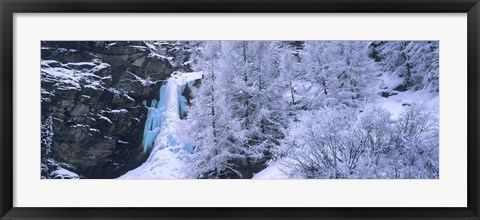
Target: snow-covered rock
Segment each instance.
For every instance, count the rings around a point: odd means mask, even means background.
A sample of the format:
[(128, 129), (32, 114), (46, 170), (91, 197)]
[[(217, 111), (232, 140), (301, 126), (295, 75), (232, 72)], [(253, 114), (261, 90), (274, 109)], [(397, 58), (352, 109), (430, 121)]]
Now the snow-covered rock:
[[(142, 104), (143, 100), (158, 96), (158, 90), (163, 80), (173, 72), (171, 61), (162, 57), (151, 56), (152, 50), (141, 41), (120, 42), (63, 41), (43, 41), (41, 52), (42, 122), (49, 117), (54, 117), (52, 128), (54, 135), (51, 147), (52, 153), (50, 157), (56, 161), (67, 162), (72, 166), (71, 170), (83, 178), (114, 178), (139, 165), (147, 158), (141, 149), (141, 144), (147, 110)], [(65, 176), (66, 171), (57, 171), (58, 177)], [(46, 179), (51, 176), (45, 175)]]

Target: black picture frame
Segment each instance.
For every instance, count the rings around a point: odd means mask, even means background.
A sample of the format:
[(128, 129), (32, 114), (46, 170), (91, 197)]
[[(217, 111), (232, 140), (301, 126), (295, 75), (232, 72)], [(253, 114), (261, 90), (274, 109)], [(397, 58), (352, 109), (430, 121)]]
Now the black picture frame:
[[(138, 0), (70, 0), (0, 0), (1, 20), (0, 63), (1, 69), (0, 80), (1, 84), (0, 153), (0, 219), (65, 219), (69, 218), (84, 219), (383, 219), (387, 218), (408, 219), (479, 219), (479, 187), (479, 144), (480, 136), (478, 132), (479, 122), (480, 87), (479, 78), (479, 24), (480, 5), (478, 0), (320, 0)], [(468, 145), (468, 207), (464, 208), (273, 208), (101, 208), (97, 207), (85, 208), (25, 208), (13, 207), (13, 125), (13, 17), (14, 13), (87, 13), (156, 13), (189, 12), (201, 13), (206, 12), (224, 12), (231, 13), (260, 12), (275, 13), (279, 12), (342, 13), (411, 13), (415, 12), (436, 13), (452, 13), (459, 12), (468, 14)]]

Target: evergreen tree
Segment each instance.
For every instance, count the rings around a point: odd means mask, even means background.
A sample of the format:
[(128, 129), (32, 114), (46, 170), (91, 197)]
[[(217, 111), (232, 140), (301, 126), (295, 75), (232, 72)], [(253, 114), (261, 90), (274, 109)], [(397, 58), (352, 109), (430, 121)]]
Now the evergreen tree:
[(195, 149), (191, 164), (192, 175), (197, 178), (242, 178), (242, 174), (236, 162), (244, 160), (245, 155), (242, 142), (238, 137), (241, 133), (239, 124), (230, 114), (224, 93), (227, 88), (225, 85), (225, 79), (219, 70), (221, 65), (219, 61), (221, 44), (218, 42), (206, 42), (200, 63), (202, 66), (204, 76), (200, 88), (194, 91), (195, 97), (191, 106), (187, 120), (189, 123)]
[(375, 62), (368, 57), (368, 43), (355, 41), (334, 41), (326, 42), (312, 41), (305, 44), (305, 48), (302, 52), (302, 66), (304, 66), (306, 78), (310, 80), (318, 86), (311, 88), (316, 88), (313, 99), (317, 101), (311, 105), (316, 107), (341, 105), (352, 106), (356, 106), (359, 101), (364, 101), (372, 95), (372, 89), (375, 84), (375, 76), (379, 74), (379, 70)]
[(438, 67), (439, 69), (439, 46), (438, 41), (391, 41), (387, 42), (375, 42), (372, 46), (372, 53), (379, 55), (377, 55), (384, 70), (396, 77), (401, 78), (403, 82), (400, 85), (393, 89), (400, 91), (405, 91), (409, 89), (419, 90), (424, 89), (430, 92), (438, 92), (439, 76)]
[(234, 117), (241, 122), (241, 128), (244, 134), (243, 138), (244, 147), (247, 155), (245, 176), (249, 178), (256, 172), (258, 172), (265, 167), (265, 163), (271, 158), (271, 152), (274, 147), (280, 144), (279, 140), (284, 137), (284, 130), (286, 121), (286, 102), (283, 95), (288, 91), (288, 85), (281, 77), (280, 63), (281, 61), (280, 42), (252, 41), (239, 41), (237, 42), (224, 42), (223, 52), (225, 59), (224, 63), (225, 71), (229, 84), (229, 89), (227, 95)]

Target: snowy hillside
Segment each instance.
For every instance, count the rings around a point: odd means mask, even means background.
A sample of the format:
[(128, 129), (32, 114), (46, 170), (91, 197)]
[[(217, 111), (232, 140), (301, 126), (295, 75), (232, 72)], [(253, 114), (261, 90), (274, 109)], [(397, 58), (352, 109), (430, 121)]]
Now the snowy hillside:
[[(393, 179), (437, 179), (441, 175), (438, 164), (439, 150), (439, 108), (438, 41), (432, 41), (202, 41), (146, 41), (142, 42), (126, 42), (88, 43), (85, 50), (95, 49), (96, 53), (84, 60), (59, 62), (57, 56), (46, 56), (42, 61), (42, 88), (42, 117), (43, 147), (46, 178), (89, 178), (93, 177), (127, 179)], [(63, 133), (59, 129), (68, 125), (72, 134), (83, 130), (104, 135), (91, 139), (86, 136), (78, 143), (58, 135)], [(72, 109), (60, 115), (64, 125), (59, 127), (59, 107), (66, 104), (57, 98), (65, 90), (74, 90)], [(74, 147), (81, 157), (65, 153), (67, 142), (90, 149), (88, 155)], [(81, 101), (101, 96), (105, 104)], [(82, 120), (88, 117), (103, 123), (87, 123)], [(103, 97), (109, 93), (116, 94), (112, 101)], [(72, 117), (81, 108), (90, 110)], [(115, 171), (116, 174), (104, 175), (100, 172)], [(101, 166), (83, 158), (93, 158)], [(101, 171), (93, 172), (93, 167), (101, 167)], [(130, 58), (120, 54), (128, 52)], [(129, 135), (129, 125), (134, 133)]]

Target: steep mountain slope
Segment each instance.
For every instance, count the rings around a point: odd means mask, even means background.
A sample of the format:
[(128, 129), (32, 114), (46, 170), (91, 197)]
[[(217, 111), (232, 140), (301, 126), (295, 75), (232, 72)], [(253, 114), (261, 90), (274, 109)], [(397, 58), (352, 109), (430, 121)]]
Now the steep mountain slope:
[[(142, 103), (146, 100), (150, 100), (158, 96), (158, 92), (162, 82), (174, 71), (171, 61), (165, 57), (158, 54), (144, 42), (85, 42), (79, 41), (71, 42), (47, 41), (42, 43), (41, 55), (42, 119), (43, 124), (50, 123), (51, 132), (44, 133), (43, 138), (53, 140), (42, 144), (42, 178), (63, 178), (76, 177), (76, 175), (57, 175), (61, 169), (77, 174), (82, 178), (114, 178), (139, 165), (146, 159), (146, 154), (142, 151), (141, 144), (147, 112)], [(60, 172), (64, 174), (69, 172)]]

